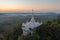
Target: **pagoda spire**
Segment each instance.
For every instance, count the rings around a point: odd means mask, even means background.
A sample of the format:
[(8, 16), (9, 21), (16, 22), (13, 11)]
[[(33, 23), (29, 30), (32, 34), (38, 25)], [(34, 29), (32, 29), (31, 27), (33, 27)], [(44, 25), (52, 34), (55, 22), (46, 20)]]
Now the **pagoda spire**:
[(34, 17), (33, 12), (33, 8), (32, 11), (32, 17)]
[(34, 18), (33, 9), (32, 10), (32, 17), (30, 22), (35, 22)]

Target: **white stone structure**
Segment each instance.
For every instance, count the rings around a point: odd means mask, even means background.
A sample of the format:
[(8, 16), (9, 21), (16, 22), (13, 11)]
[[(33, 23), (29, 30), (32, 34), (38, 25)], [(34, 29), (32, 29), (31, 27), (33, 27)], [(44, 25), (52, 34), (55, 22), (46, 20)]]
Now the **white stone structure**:
[(25, 35), (29, 33), (31, 33), (33, 32), (29, 29), (33, 29), (41, 25), (42, 25), (42, 21), (41, 23), (35, 21), (34, 16), (32, 11), (32, 17), (30, 21), (22, 24), (23, 35)]

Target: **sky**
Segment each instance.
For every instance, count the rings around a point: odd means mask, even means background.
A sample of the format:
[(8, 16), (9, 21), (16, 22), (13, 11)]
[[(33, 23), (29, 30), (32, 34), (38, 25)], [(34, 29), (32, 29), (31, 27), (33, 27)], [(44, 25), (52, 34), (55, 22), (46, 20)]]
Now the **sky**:
[(36, 11), (43, 12), (51, 11), (60, 12), (60, 0), (0, 0), (0, 12), (19, 12), (17, 11), (22, 12), (28, 12), (32, 10), (32, 9)]

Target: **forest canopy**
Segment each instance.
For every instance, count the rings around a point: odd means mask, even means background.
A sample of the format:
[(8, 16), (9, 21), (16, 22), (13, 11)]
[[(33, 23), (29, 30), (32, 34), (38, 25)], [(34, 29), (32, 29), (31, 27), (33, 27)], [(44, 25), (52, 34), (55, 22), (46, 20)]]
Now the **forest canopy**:
[(48, 21), (45, 23), (44, 23), (40, 26), (34, 29), (33, 30), (33, 34), (32, 35), (28, 35), (24, 36), (22, 35), (23, 31), (21, 28), (22, 26), (22, 24), (18, 24), (17, 26), (13, 28), (12, 32), (5, 32), (2, 37), (1, 34), (0, 36), (1, 36), (0, 39), (1, 40), (60, 40), (60, 19), (56, 19), (58, 20)]

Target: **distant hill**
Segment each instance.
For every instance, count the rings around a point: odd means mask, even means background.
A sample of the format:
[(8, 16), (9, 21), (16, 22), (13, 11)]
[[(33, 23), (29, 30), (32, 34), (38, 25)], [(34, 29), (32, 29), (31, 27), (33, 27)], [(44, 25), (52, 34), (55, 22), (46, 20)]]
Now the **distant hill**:
[(60, 18), (60, 14), (59, 13), (57, 17)]

